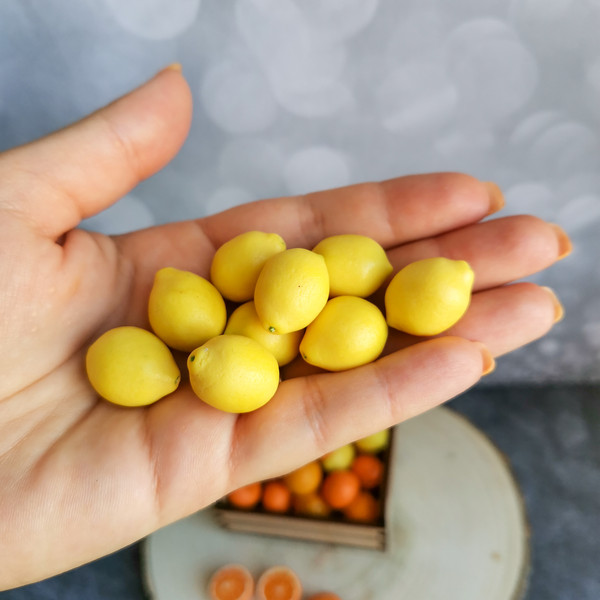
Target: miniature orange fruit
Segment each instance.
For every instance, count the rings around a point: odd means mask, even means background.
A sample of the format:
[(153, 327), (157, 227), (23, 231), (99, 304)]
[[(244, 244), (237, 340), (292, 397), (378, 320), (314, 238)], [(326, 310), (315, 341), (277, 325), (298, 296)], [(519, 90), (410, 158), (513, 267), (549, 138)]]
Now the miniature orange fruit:
[(351, 470), (360, 478), (361, 486), (365, 489), (372, 489), (382, 482), (384, 468), (383, 463), (380, 459), (373, 455), (368, 454), (364, 454), (356, 457), (352, 463)]
[(211, 577), (209, 583), (209, 592), (211, 600), (251, 600), (254, 592), (254, 581), (252, 575), (244, 566), (236, 564), (230, 564), (222, 567), (215, 572)]
[(256, 596), (258, 600), (300, 600), (302, 595), (302, 586), (298, 577), (294, 571), (286, 566), (273, 566), (265, 571), (260, 577), (257, 583), (256, 590)]
[(324, 500), (334, 509), (342, 509), (349, 505), (356, 497), (360, 490), (360, 480), (354, 472), (348, 470), (344, 471), (334, 471), (327, 475), (323, 482), (321, 490), (321, 494)]
[(319, 518), (323, 518), (328, 517), (331, 513), (331, 508), (317, 492), (313, 492), (309, 494), (299, 495), (293, 497), (293, 507), (295, 512), (300, 515)]
[(264, 509), (270, 512), (280, 513), (284, 513), (289, 510), (291, 503), (291, 493), (288, 487), (282, 481), (275, 480), (265, 483), (262, 498), (262, 505)]
[(340, 596), (331, 592), (320, 592), (309, 596), (307, 600), (341, 600)]
[(323, 474), (321, 464), (317, 461), (313, 461), (293, 471), (284, 477), (284, 481), (292, 493), (297, 494), (308, 494), (317, 490), (321, 482)]
[(238, 508), (249, 509), (253, 508), (260, 501), (262, 493), (262, 486), (260, 482), (255, 482), (239, 488), (229, 493), (227, 496), (228, 501), (234, 506)]
[(366, 491), (361, 491), (349, 505), (344, 508), (344, 516), (351, 521), (367, 523), (376, 521), (379, 515), (379, 509), (378, 502), (370, 492)]

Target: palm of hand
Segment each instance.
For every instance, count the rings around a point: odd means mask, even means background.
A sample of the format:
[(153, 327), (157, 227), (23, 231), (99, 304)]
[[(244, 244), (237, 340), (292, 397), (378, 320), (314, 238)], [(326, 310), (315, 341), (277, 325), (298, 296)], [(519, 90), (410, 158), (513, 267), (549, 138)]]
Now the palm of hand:
[[(485, 342), (496, 356), (543, 335), (552, 324), (556, 308), (547, 292), (530, 284), (503, 285), (552, 264), (562, 251), (554, 229), (538, 220), (521, 218), (477, 224), (490, 210), (490, 189), (473, 179), (456, 175), (416, 177), (319, 194), (303, 199), (290, 198), (249, 205), (204, 220), (169, 225), (114, 238), (72, 229), (82, 217), (95, 213), (170, 159), (182, 142), (189, 125), (190, 101), (184, 81), (176, 72), (163, 72), (143, 89), (53, 140), (7, 153), (0, 163), (0, 172), (20, 172), (30, 191), (26, 198), (18, 175), (0, 198), (2, 253), (0, 268), (4, 290), (1, 298), (3, 375), (0, 384), (0, 586), (14, 586), (64, 570), (121, 547), (167, 523), (209, 504), (231, 489), (255, 480), (283, 473), (342, 444), (411, 417), (463, 391), (478, 379), (482, 369), (481, 348), (467, 339)], [(92, 339), (107, 328), (125, 323), (146, 326), (146, 300), (156, 269), (169, 265), (207, 275), (214, 248), (242, 230), (278, 231), (291, 246), (311, 247), (324, 236), (344, 231), (363, 232), (385, 245), (396, 268), (421, 256), (440, 253), (465, 256), (475, 267), (478, 293), (466, 318), (447, 337), (418, 344), (400, 335), (391, 340), (389, 354), (372, 365), (346, 373), (293, 378), (284, 382), (275, 398), (260, 411), (239, 417), (214, 410), (200, 402), (185, 385), (167, 399), (142, 409), (123, 409), (98, 399), (85, 378), (83, 353)], [(58, 148), (74, 154), (103, 134), (108, 140), (92, 151), (100, 157), (98, 193), (80, 193), (95, 175), (59, 171), (54, 177), (41, 169)], [(137, 115), (143, 125), (135, 129), (127, 124)], [(103, 183), (113, 166), (116, 183)], [(152, 140), (164, 141), (160, 149), (150, 149)], [(30, 175), (29, 159), (41, 170)]]
[[(176, 264), (184, 268), (198, 268), (198, 264), (156, 230), (115, 239), (74, 229), (59, 243), (34, 236), (20, 241), (18, 270), (11, 269), (4, 281), (8, 283), (2, 313), (8, 315), (1, 353), (9, 359), (0, 389), (0, 448), (1, 460), (0, 481), (3, 528), (2, 544), (18, 565), (36, 560), (54, 570), (55, 563), (67, 567), (110, 550), (96, 528), (114, 527), (112, 537), (118, 548), (157, 527), (171, 512), (170, 503), (183, 504), (187, 513), (206, 504), (226, 490), (228, 448), (234, 417), (209, 410), (185, 389), (167, 404), (135, 410), (123, 409), (100, 400), (88, 384), (84, 369), (85, 346), (101, 331), (124, 322), (146, 326), (146, 297), (157, 265)], [(190, 468), (184, 457), (197, 463), (202, 455), (190, 456), (185, 447), (191, 436), (197, 452), (204, 452), (201, 469), (206, 484), (192, 496), (181, 473)], [(188, 228), (194, 246), (206, 260), (211, 260), (212, 245), (203, 239), (198, 227)], [(85, 553), (70, 554), (69, 546), (87, 538)], [(10, 232), (17, 234), (18, 223), (5, 222)], [(41, 556), (32, 556), (30, 545), (33, 539)], [(0, 578), (15, 577), (14, 566)], [(193, 428), (187, 422), (193, 412), (197, 422)], [(1, 562), (9, 568), (10, 559)]]

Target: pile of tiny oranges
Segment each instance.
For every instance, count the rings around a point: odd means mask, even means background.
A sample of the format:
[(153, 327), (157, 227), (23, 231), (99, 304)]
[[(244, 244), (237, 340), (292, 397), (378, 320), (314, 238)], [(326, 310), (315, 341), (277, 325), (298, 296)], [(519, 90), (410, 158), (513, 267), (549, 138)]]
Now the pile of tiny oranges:
[[(393, 275), (393, 267), (380, 243), (364, 235), (343, 234), (327, 237), (311, 249), (286, 247), (285, 241), (277, 234), (250, 230), (227, 241), (215, 251), (208, 278), (169, 266), (156, 272), (148, 300), (148, 329), (125, 325), (105, 332), (91, 344), (86, 355), (86, 371), (92, 387), (106, 400), (124, 406), (147, 406), (176, 390), (182, 378), (174, 353), (185, 352), (189, 382), (196, 395), (207, 404), (226, 412), (245, 413), (261, 407), (275, 395), (281, 379), (280, 368), (300, 356), (299, 360), (328, 371), (342, 371), (375, 361), (384, 350), (390, 327), (414, 335), (430, 336), (443, 332), (461, 318), (469, 305), (474, 273), (465, 261), (436, 257), (409, 263)], [(385, 311), (371, 301), (377, 291), (385, 291)], [(272, 485), (268, 497), (280, 497), (279, 489)]]
[(242, 510), (252, 510), (275, 514), (286, 514), (306, 517), (340, 519), (357, 523), (375, 523), (381, 520), (383, 503), (383, 488), (387, 465), (387, 453), (390, 437), (390, 430), (386, 429), (329, 453), (317, 460), (308, 463), (282, 477), (249, 484), (233, 491), (220, 502), (221, 506)]

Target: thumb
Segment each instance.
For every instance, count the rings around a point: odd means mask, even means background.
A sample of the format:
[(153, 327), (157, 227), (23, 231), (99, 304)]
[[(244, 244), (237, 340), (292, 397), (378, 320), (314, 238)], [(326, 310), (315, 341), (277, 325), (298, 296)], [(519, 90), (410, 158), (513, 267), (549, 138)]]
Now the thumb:
[(7, 208), (18, 217), (22, 218), (41, 234), (55, 239), (78, 224), (81, 220), (103, 210), (124, 195), (142, 180), (152, 175), (170, 161), (183, 144), (191, 123), (192, 103), (190, 90), (177, 64), (163, 70), (145, 84), (79, 122), (39, 140), (13, 149), (0, 155), (0, 181), (4, 181), (4, 188), (0, 193), (0, 208)]

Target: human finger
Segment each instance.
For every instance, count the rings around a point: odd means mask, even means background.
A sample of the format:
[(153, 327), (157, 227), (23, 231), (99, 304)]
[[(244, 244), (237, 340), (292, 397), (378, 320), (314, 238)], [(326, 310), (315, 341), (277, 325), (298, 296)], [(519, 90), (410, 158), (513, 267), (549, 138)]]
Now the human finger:
[(0, 207), (23, 219), (40, 233), (54, 239), (78, 225), (81, 220), (104, 209), (128, 192), (140, 181), (150, 176), (162, 167), (176, 154), (186, 137), (191, 119), (191, 94), (186, 82), (177, 68), (169, 67), (135, 90), (80, 121), (44, 138), (10, 150), (0, 156), (0, 178), (3, 182), (3, 191), (0, 195)]
[(156, 270), (167, 265), (192, 271), (207, 277), (214, 250), (237, 234), (253, 229), (279, 233), (290, 247), (313, 247), (324, 237), (338, 233), (361, 233), (372, 237), (384, 245), (395, 245), (400, 242), (450, 230), (478, 220), (501, 207), (503, 202), (501, 193), (495, 184), (483, 183), (467, 175), (440, 173), (402, 177), (379, 183), (361, 184), (297, 197), (266, 200), (235, 207), (225, 212), (201, 219), (167, 224), (116, 237), (119, 248), (136, 266), (136, 276), (133, 307), (138, 310), (147, 294)]
[(365, 183), (293, 197), (286, 197), (249, 203), (203, 219), (200, 224), (215, 246), (220, 245), (235, 235), (250, 229), (278, 232), (290, 246), (311, 248), (326, 236), (343, 233), (359, 233), (373, 238), (386, 248), (455, 229), (477, 221), (500, 209), (504, 203), (502, 194), (495, 184), (483, 182), (467, 175), (456, 173), (435, 173), (401, 177), (381, 182)]
[[(473, 294), (469, 307), (465, 315), (452, 327), (438, 336), (455, 336), (483, 343), (495, 358), (522, 347), (542, 337), (559, 321), (563, 318), (564, 310), (557, 296), (551, 289), (528, 282), (520, 282)], [(422, 342), (426, 338), (415, 336), (390, 328), (383, 356)], [(294, 361), (282, 368), (282, 376), (287, 379), (305, 376), (325, 371), (309, 364), (298, 357)]]
[(351, 441), (394, 425), (437, 406), (469, 388), (485, 373), (493, 368), (493, 359), (483, 345), (454, 337), (445, 337), (424, 342), (401, 350), (372, 363), (340, 373), (325, 373), (283, 381), (276, 396), (260, 410), (239, 417), (236, 426), (236, 436), (229, 463), (231, 467), (231, 488), (256, 480), (280, 475)]
[(555, 262), (567, 256), (572, 251), (572, 245), (567, 235), (560, 227), (530, 215), (519, 215), (495, 219), (475, 224), (437, 236), (403, 245), (390, 251), (389, 257), (396, 271), (414, 261), (430, 257), (443, 256), (448, 258), (466, 260), (475, 272), (474, 290), (481, 290), (504, 284), (533, 274), (550, 266)]
[[(467, 339), (481, 342), (489, 349), (493, 356), (497, 357), (522, 347), (542, 337), (558, 322), (563, 318), (564, 310), (557, 296), (551, 289), (528, 282), (517, 283), (479, 292), (474, 294), (468, 310), (461, 320), (441, 335), (459, 336)], [(384, 353), (390, 353), (414, 344), (423, 339), (391, 329)]]

